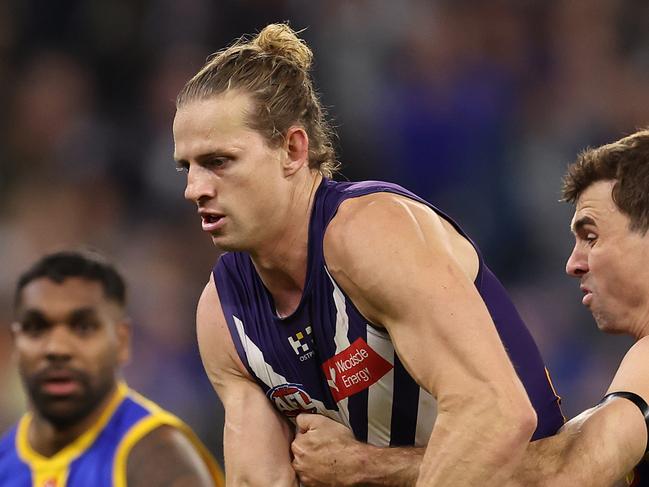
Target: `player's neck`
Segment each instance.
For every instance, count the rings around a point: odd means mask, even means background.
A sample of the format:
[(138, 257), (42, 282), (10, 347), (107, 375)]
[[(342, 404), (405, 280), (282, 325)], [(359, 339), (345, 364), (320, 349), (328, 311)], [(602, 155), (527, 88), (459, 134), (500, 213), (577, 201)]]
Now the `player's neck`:
[(51, 457), (75, 441), (98, 421), (102, 413), (110, 402), (117, 390), (115, 385), (113, 388), (93, 411), (81, 420), (73, 424), (62, 427), (57, 426), (43, 417), (35, 410), (27, 433), (29, 444), (34, 451), (45, 457)]
[(638, 325), (637, 330), (634, 335), (636, 340), (640, 340), (644, 338), (649, 337), (649, 315), (645, 314), (640, 320)]
[(285, 223), (277, 233), (277, 237), (266, 247), (251, 254), (254, 265), (262, 281), (273, 297), (279, 316), (285, 316), (291, 314), (299, 303), (305, 285), (308, 255), (308, 235), (310, 218), (313, 207), (315, 194), (322, 180), (322, 176), (318, 174), (306, 181), (295, 194), (292, 205), (291, 217), (286, 219)]

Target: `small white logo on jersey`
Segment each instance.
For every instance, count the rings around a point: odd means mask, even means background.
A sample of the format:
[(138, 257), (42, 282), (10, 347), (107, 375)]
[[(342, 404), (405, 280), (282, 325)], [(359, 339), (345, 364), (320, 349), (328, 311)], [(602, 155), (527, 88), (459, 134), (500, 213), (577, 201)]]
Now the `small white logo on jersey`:
[(288, 340), (295, 353), (299, 356), (300, 361), (304, 361), (312, 357), (314, 353), (312, 349), (313, 343), (313, 339), (311, 336), (312, 332), (312, 328), (310, 325), (305, 328), (304, 334), (302, 331), (296, 333), (295, 337), (289, 335)]

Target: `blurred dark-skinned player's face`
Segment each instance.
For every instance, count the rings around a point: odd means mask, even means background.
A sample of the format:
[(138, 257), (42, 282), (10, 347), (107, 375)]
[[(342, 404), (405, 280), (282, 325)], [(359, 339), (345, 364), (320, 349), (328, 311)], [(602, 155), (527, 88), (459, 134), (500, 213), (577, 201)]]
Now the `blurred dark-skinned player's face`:
[(93, 412), (114, 388), (119, 368), (129, 359), (129, 326), (125, 319), (122, 307), (105, 296), (101, 283), (83, 278), (69, 277), (59, 284), (47, 278), (37, 278), (23, 287), (17, 312), (17, 321), (13, 325), (14, 347), (20, 375), (32, 406), (36, 413), (58, 427), (73, 425)]
[(630, 229), (630, 218), (619, 210), (612, 198), (613, 181), (598, 181), (589, 186), (578, 198), (572, 223), (572, 229), (575, 236), (575, 245), (566, 265), (566, 273), (580, 279), (583, 296), (582, 301), (590, 310), (600, 329), (613, 333), (622, 333), (639, 336), (649, 315), (649, 231), (645, 234)]

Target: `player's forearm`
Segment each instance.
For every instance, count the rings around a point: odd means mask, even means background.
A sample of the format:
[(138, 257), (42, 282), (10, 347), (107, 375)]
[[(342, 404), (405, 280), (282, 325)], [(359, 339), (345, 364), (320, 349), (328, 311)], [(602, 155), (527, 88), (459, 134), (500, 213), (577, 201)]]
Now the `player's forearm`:
[(581, 423), (577, 421), (568, 423), (563, 429), (571, 436), (570, 448), (565, 453), (562, 478), (570, 477), (572, 471), (580, 469), (575, 467), (581, 464), (580, 478), (584, 479), (591, 485), (609, 485), (625, 476), (642, 458), (646, 441), (644, 419), (638, 408), (629, 401), (621, 399), (600, 406)]
[(232, 453), (226, 448), (224, 457), (225, 461), (226, 485), (230, 487), (265, 487), (270, 485), (280, 487), (298, 487), (297, 477), (288, 459), (279, 458), (258, 445), (242, 446), (240, 452)]
[(482, 405), (470, 404), (454, 413), (443, 412), (439, 414), (422, 463), (417, 486), (451, 487), (477, 485), (485, 487), (501, 487), (510, 477), (523, 455), (536, 424), (534, 412), (523, 403), (521, 407), (514, 407), (510, 410), (498, 407), (486, 400)]
[(298, 487), (299, 485), (294, 474), (287, 472), (282, 473), (275, 470), (268, 473), (268, 476), (264, 475), (264, 470), (260, 471), (256, 469), (253, 461), (246, 469), (239, 469), (234, 472), (226, 467), (226, 487), (265, 487), (269, 486), (286, 487)]
[(364, 450), (358, 452), (357, 459), (358, 466), (352, 474), (348, 486), (389, 487), (414, 487), (417, 481), (420, 466), (424, 456), (425, 448), (411, 447), (400, 447), (384, 448), (361, 444)]
[[(558, 487), (580, 485), (608, 487), (613, 485), (631, 471), (641, 458), (644, 450), (642, 435), (638, 435), (638, 426), (642, 427), (642, 418), (634, 404), (624, 401), (618, 401), (587, 410), (566, 424), (557, 435), (533, 442), (529, 446), (524, 458), (507, 487), (552, 485)], [(635, 416), (636, 421), (629, 421), (629, 416)]]
[(233, 427), (234, 421), (229, 422), (226, 410), (226, 425), (224, 431), (224, 452), (226, 483), (227, 487), (264, 487), (268, 486), (287, 487), (298, 487), (297, 477), (291, 465), (289, 446), (284, 444), (284, 437), (285, 431), (278, 428), (275, 436), (269, 437), (257, 435), (262, 432), (260, 425), (255, 425), (254, 432), (247, 428)]
[(274, 458), (272, 454), (257, 446), (249, 445), (240, 452), (229, 452), (227, 446), (224, 452), (226, 487), (264, 487), (268, 486), (287, 487), (298, 487), (297, 478), (289, 462)]

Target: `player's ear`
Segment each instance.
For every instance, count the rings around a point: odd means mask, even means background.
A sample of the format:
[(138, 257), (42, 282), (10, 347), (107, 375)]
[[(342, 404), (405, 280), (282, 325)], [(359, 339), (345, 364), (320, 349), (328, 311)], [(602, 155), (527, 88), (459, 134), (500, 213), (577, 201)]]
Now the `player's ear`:
[(22, 323), (18, 321), (13, 321), (10, 326), (10, 334), (11, 338), (10, 338), (12, 346), (11, 351), (11, 358), (14, 364), (16, 364), (18, 360), (18, 356), (19, 352), (16, 346), (16, 341), (19, 334), (22, 328)]
[(285, 148), (287, 156), (283, 163), (283, 168), (285, 176), (290, 176), (304, 166), (308, 166), (308, 160), (309, 144), (308, 135), (302, 126), (292, 126), (287, 131), (285, 139)]
[(10, 328), (10, 333), (12, 341), (13, 342), (15, 342), (17, 334), (18, 334), (22, 326), (20, 322), (19, 321), (15, 321), (11, 323)]
[(118, 362), (123, 365), (130, 361), (131, 350), (132, 323), (130, 318), (125, 318), (116, 324), (116, 331), (118, 346)]

